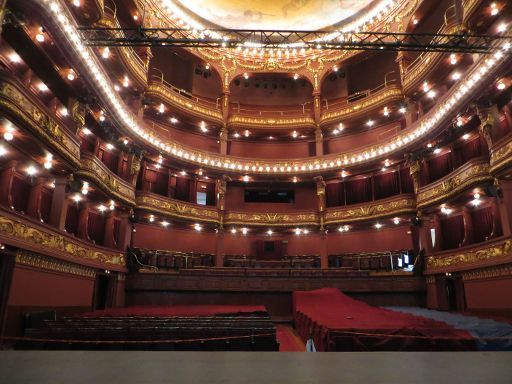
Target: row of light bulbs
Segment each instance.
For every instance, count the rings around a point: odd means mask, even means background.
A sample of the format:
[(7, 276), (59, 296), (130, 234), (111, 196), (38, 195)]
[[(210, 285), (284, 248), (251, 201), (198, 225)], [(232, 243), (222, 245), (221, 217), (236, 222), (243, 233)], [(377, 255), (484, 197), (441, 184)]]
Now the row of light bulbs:
[(453, 110), (456, 104), (468, 94), (476, 85), (480, 83), (483, 77), (500, 62), (504, 55), (510, 48), (510, 42), (501, 43), (501, 49), (478, 64), (472, 74), (467, 77), (453, 89), (450, 96), (426, 114), (424, 119), (406, 133), (385, 145), (349, 155), (332, 159), (321, 163), (317, 160), (300, 164), (283, 164), (279, 165), (251, 163), (244, 163), (220, 157), (206, 156), (178, 147), (175, 143), (171, 145), (162, 141), (140, 127), (137, 123), (136, 119), (125, 107), (124, 103), (113, 90), (109, 81), (95, 61), (91, 50), (82, 44), (78, 33), (58, 3), (52, 0), (44, 0), (50, 3), (50, 8), (59, 24), (64, 30), (83, 60), (111, 108), (116, 114), (117, 120), (160, 150), (177, 157), (193, 162), (233, 171), (251, 171), (259, 173), (279, 173), (303, 171), (313, 171), (323, 169), (330, 169), (344, 165), (358, 164), (397, 150), (425, 135), (443, 121), (444, 117)]

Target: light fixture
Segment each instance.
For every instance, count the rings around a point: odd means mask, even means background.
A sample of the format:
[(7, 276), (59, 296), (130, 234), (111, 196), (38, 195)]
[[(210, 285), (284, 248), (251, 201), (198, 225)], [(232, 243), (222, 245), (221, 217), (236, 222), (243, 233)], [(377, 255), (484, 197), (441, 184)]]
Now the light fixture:
[(481, 196), (480, 195), (477, 191), (475, 194), (474, 192), (474, 196), (473, 194), (474, 199), (480, 199)]
[(400, 107), (399, 111), (400, 113), (405, 114), (407, 112), (406, 108), (402, 106), (403, 107)]
[(333, 71), (336, 72), (338, 71), (338, 66), (334, 65), (336, 66), (333, 66)]
[(249, 176), (248, 175), (244, 175), (243, 177), (243, 181), (246, 182), (250, 181), (249, 180)]
[(167, 227), (170, 223), (166, 221), (162, 221), (161, 224), (163, 227)]
[(366, 124), (367, 124), (367, 126), (371, 127), (376, 123), (372, 120), (368, 120)]
[(427, 93), (430, 89), (430, 86), (427, 81), (425, 81), (422, 86), (423, 92)]
[(430, 90), (427, 95), (428, 97), (432, 99), (436, 97), (436, 92), (434, 90)]
[(110, 200), (109, 207), (109, 208), (112, 212), (115, 208), (115, 204), (114, 200)]
[(292, 137), (294, 138), (297, 138), (298, 136), (298, 132), (294, 130), (292, 133)]
[(461, 137), (465, 140), (468, 140), (470, 136), (470, 135), (466, 133), (467, 134), (465, 134)]
[(165, 111), (165, 107), (163, 103), (161, 103), (159, 107), (159, 113), (163, 114)]
[(208, 130), (206, 126), (206, 123), (203, 121), (201, 121), (200, 126), (201, 131), (205, 133), (209, 131)]
[(197, 223), (195, 224), (194, 225), (194, 229), (197, 231), (201, 231), (202, 229), (201, 225)]
[(88, 193), (89, 183), (87, 182), (83, 182), (81, 190), (81, 192), (83, 195), (87, 195)]
[(13, 63), (17, 63), (21, 62), (21, 57), (16, 53), (11, 53), (8, 57), (11, 62)]
[(171, 123), (174, 124), (178, 123), (178, 119), (174, 117), (171, 117), (170, 120)]
[(3, 146), (0, 145), (0, 157), (3, 156), (5, 156), (7, 153), (7, 149)]
[(155, 218), (154, 219), (154, 215), (150, 215), (149, 218), (149, 222), (152, 222), (150, 223), (154, 222)]
[(233, 136), (236, 138), (239, 138), (240, 136), (241, 135), (237, 132), (235, 132)]
[(76, 7), (80, 7), (81, 3), (80, 0), (73, 0), (73, 5)]
[(504, 90), (506, 88), (506, 84), (502, 81), (499, 81), (496, 86), (498, 90)]
[(417, 25), (419, 21), (418, 20), (415, 16), (413, 19), (413, 24), (416, 25)]
[(375, 226), (376, 229), (380, 229), (382, 226), (382, 224), (378, 223), (376, 223)]
[(102, 51), (101, 55), (103, 59), (108, 59), (110, 56), (110, 51), (109, 47), (105, 47)]
[(37, 87), (40, 90), (38, 91), (44, 92), (48, 91), (49, 87), (48, 89), (47, 85), (42, 82), (38, 84)]
[(73, 69), (69, 69), (69, 71), (67, 75), (67, 79), (71, 81), (73, 81), (76, 77), (76, 75)]
[(129, 79), (127, 75), (125, 75), (123, 81), (122, 85), (124, 86), (122, 87), (126, 87), (125, 88), (129, 86)]
[(107, 149), (110, 150), (114, 149), (114, 145), (110, 143), (107, 143), (106, 146)]
[(42, 26), (39, 31), (36, 35), (36, 40), (41, 43), (45, 41), (45, 35), (44, 37)]
[(309, 230), (308, 229), (304, 229), (303, 232), (304, 234), (308, 234), (309, 232)]
[(397, 225), (400, 223), (400, 219), (397, 217), (396, 216), (393, 220), (393, 222), (396, 226)]
[(248, 229), (246, 228), (242, 228), (241, 231), (243, 235), (247, 235)]
[(114, 86), (114, 90), (118, 92), (122, 89), (116, 84)]
[(231, 231), (232, 234), (236, 234), (237, 231), (236, 228), (232, 228)]
[(45, 169), (50, 169), (52, 168), (52, 164), (53, 156), (52, 154), (48, 153), (45, 158), (45, 161), (43, 165)]
[(60, 109), (60, 114), (63, 116), (67, 116), (68, 114), (68, 109), (64, 107)]
[(385, 108), (384, 106), (383, 115), (387, 117), (389, 116), (389, 110), (387, 106)]
[(458, 61), (457, 56), (457, 55), (452, 53), (450, 56), (450, 64), (452, 65), (456, 65)]
[(493, 4), (492, 2), (490, 6), (491, 8), (491, 12), (490, 12), (492, 16), (496, 16), (499, 12), (499, 10), (495, 2), (493, 2)]
[(298, 180), (297, 177), (294, 176), (292, 179), (293, 184), (294, 183), (297, 183)]
[(341, 177), (344, 178), (348, 175), (347, 174), (345, 170), (342, 170), (341, 173)]
[(431, 143), (427, 143), (427, 148), (432, 148), (433, 144)]
[(26, 172), (29, 176), (33, 176), (37, 173), (37, 169), (32, 165), (30, 166), (28, 166), (25, 171), (26, 171)]
[(507, 25), (505, 23), (501, 23), (498, 27), (498, 32), (501, 33), (505, 32), (507, 29)]
[(454, 72), (452, 75), (452, 79), (456, 81), (459, 80), (460, 80), (461, 76), (462, 76), (460, 72)]
[(267, 232), (267, 233), (270, 237), (273, 233), (273, 232), (270, 228)]
[(179, 173), (183, 176), (186, 176), (187, 175), (186, 171), (183, 170)]
[(101, 203), (98, 207), (98, 210), (103, 213), (104, 212), (105, 212), (107, 208), (102, 204)]
[(244, 73), (243, 76), (245, 80), (246, 78), (246, 81), (249, 77), (248, 73)]
[(301, 233), (301, 229), (300, 228), (296, 228), (295, 230), (295, 234), (298, 235), (302, 234)]
[(8, 142), (13, 140), (14, 136), (14, 128), (10, 125), (7, 126), (6, 130), (3, 135), (4, 139), (4, 140), (8, 141)]
[(341, 225), (338, 229), (339, 232), (344, 232), (344, 227), (342, 226)]
[(453, 211), (453, 209), (449, 208), (448, 208), (444, 205), (442, 206), (441, 207), (441, 212), (446, 215), (450, 215)]
[(91, 130), (86, 127), (84, 127), (81, 131), (85, 136), (86, 134), (86, 136), (91, 134), (92, 133)]
[(350, 227), (348, 225), (344, 225), (344, 230), (347, 231), (348, 231)]
[(249, 130), (245, 130), (244, 132), (244, 136), (247, 137), (251, 136), (250, 135), (250, 131)]
[(73, 200), (77, 203), (79, 203), (82, 199), (82, 197), (78, 194), (76, 194), (72, 196), (72, 200)]
[(439, 154), (441, 151), (441, 149), (439, 148), (435, 148), (433, 152), (435, 154)]
[(128, 139), (124, 139), (123, 142), (124, 145), (128, 145), (129, 142)]
[(293, 76), (293, 79), (296, 80), (299, 78), (299, 74), (295, 73)]

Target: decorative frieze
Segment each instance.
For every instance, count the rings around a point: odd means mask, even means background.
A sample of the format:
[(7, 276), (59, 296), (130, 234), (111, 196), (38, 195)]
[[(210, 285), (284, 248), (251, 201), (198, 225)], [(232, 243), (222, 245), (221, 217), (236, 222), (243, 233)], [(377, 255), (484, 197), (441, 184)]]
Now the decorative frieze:
[(18, 250), (16, 253), (16, 262), (17, 264), (29, 266), (34, 268), (79, 276), (90, 278), (94, 278), (96, 274), (96, 270), (92, 268), (60, 260), (24, 250)]
[(261, 213), (239, 212), (228, 212), (224, 217), (224, 225), (234, 225), (279, 226), (312, 225), (316, 226), (319, 225), (319, 215), (315, 212), (282, 213)]
[(503, 265), (494, 267), (475, 270), (467, 271), (461, 273), (463, 281), (477, 280), (495, 278), (508, 277), (512, 276), (512, 264)]

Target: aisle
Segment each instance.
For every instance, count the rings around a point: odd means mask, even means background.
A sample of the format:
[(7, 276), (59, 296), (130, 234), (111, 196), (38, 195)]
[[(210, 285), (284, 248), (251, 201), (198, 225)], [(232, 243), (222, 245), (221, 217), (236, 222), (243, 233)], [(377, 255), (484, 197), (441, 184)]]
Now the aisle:
[(276, 336), (278, 341), (280, 345), (279, 350), (281, 352), (305, 352), (305, 345), (291, 325), (278, 324), (276, 327)]

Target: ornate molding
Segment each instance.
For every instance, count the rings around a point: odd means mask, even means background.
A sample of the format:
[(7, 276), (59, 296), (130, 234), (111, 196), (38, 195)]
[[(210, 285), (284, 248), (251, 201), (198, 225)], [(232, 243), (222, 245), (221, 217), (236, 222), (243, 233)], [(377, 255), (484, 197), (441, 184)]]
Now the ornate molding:
[(466, 271), (461, 273), (463, 281), (479, 280), (484, 279), (506, 277), (512, 276), (512, 264), (505, 265), (476, 270)]
[(220, 223), (220, 216), (218, 210), (215, 208), (210, 208), (203, 206), (180, 201), (146, 192), (137, 192), (136, 201), (137, 205), (137, 209), (149, 211), (168, 216), (191, 220), (199, 220), (205, 222)]
[(0, 108), (9, 115), (13, 115), (17, 118), (37, 137), (61, 156), (71, 163), (73, 167), (78, 167), (80, 163), (80, 150), (79, 143), (63, 128), (61, 124), (51, 117), (52, 114), (44, 110), (33, 102), (20, 90), (18, 86), (10, 82), (4, 77), (0, 82)]
[(403, 96), (402, 88), (398, 85), (392, 84), (362, 99), (346, 105), (332, 111), (327, 110), (322, 113), (320, 123), (321, 125), (330, 123), (334, 120), (352, 118), (369, 112), (370, 110), (392, 102), (402, 100)]
[(457, 169), (441, 179), (433, 183), (419, 189), (417, 199), (418, 209), (423, 208), (438, 203), (443, 200), (447, 199), (476, 184), (485, 182), (492, 181), (493, 177), (489, 174), (490, 167), (486, 160), (474, 160)]
[(92, 268), (75, 264), (45, 256), (27, 251), (23, 250), (18, 250), (16, 253), (16, 263), (40, 269), (63, 273), (84, 277), (89, 278), (94, 278), (96, 274), (96, 270)]
[(311, 225), (318, 226), (320, 219), (318, 213), (312, 211), (310, 212), (284, 213), (261, 213), (239, 212), (228, 212), (224, 217), (224, 225), (241, 225), (264, 226), (276, 226)]
[(74, 174), (76, 175), (90, 180), (97, 184), (103, 191), (109, 195), (113, 195), (118, 199), (130, 205), (135, 205), (135, 189), (133, 185), (110, 171), (106, 165), (101, 162), (98, 158), (91, 154), (83, 152), (81, 162), (81, 169)]
[(512, 255), (512, 240), (505, 240), (505, 241), (482, 248), (482, 247), (475, 249), (469, 249), (465, 251), (456, 251), (453, 253), (446, 255), (432, 255), (427, 258), (427, 273), (435, 273), (431, 270), (442, 269), (445, 273), (447, 269), (452, 270), (477, 264), (492, 261), (500, 261), (498, 260)]
[(495, 174), (502, 170), (504, 168), (512, 165), (512, 140), (510, 137), (506, 137), (505, 140), (499, 142), (491, 149), (490, 160), (490, 173)]
[(334, 224), (347, 223), (372, 219), (410, 213), (412, 214), (416, 212), (416, 201), (412, 195), (400, 195), (392, 200), (377, 201), (369, 203), (353, 206), (330, 208), (327, 209), (325, 215), (325, 225)]
[(281, 117), (277, 116), (269, 117), (257, 117), (238, 115), (231, 115), (228, 121), (228, 126), (233, 127), (255, 127), (261, 129), (287, 128), (293, 127), (296, 128), (311, 128), (315, 127), (315, 122), (313, 117), (306, 116), (302, 117)]
[(25, 246), (29, 246), (36, 249), (39, 253), (52, 255), (58, 253), (66, 257), (71, 257), (78, 262), (82, 261), (87, 262), (100, 263), (108, 267), (120, 267), (124, 269), (126, 266), (126, 257), (124, 253), (110, 251), (87, 245), (80, 242), (70, 236), (64, 236), (42, 227), (37, 228), (21, 221), (6, 216), (2, 214), (0, 217), (0, 237), (4, 243), (19, 247), (21, 242)]

